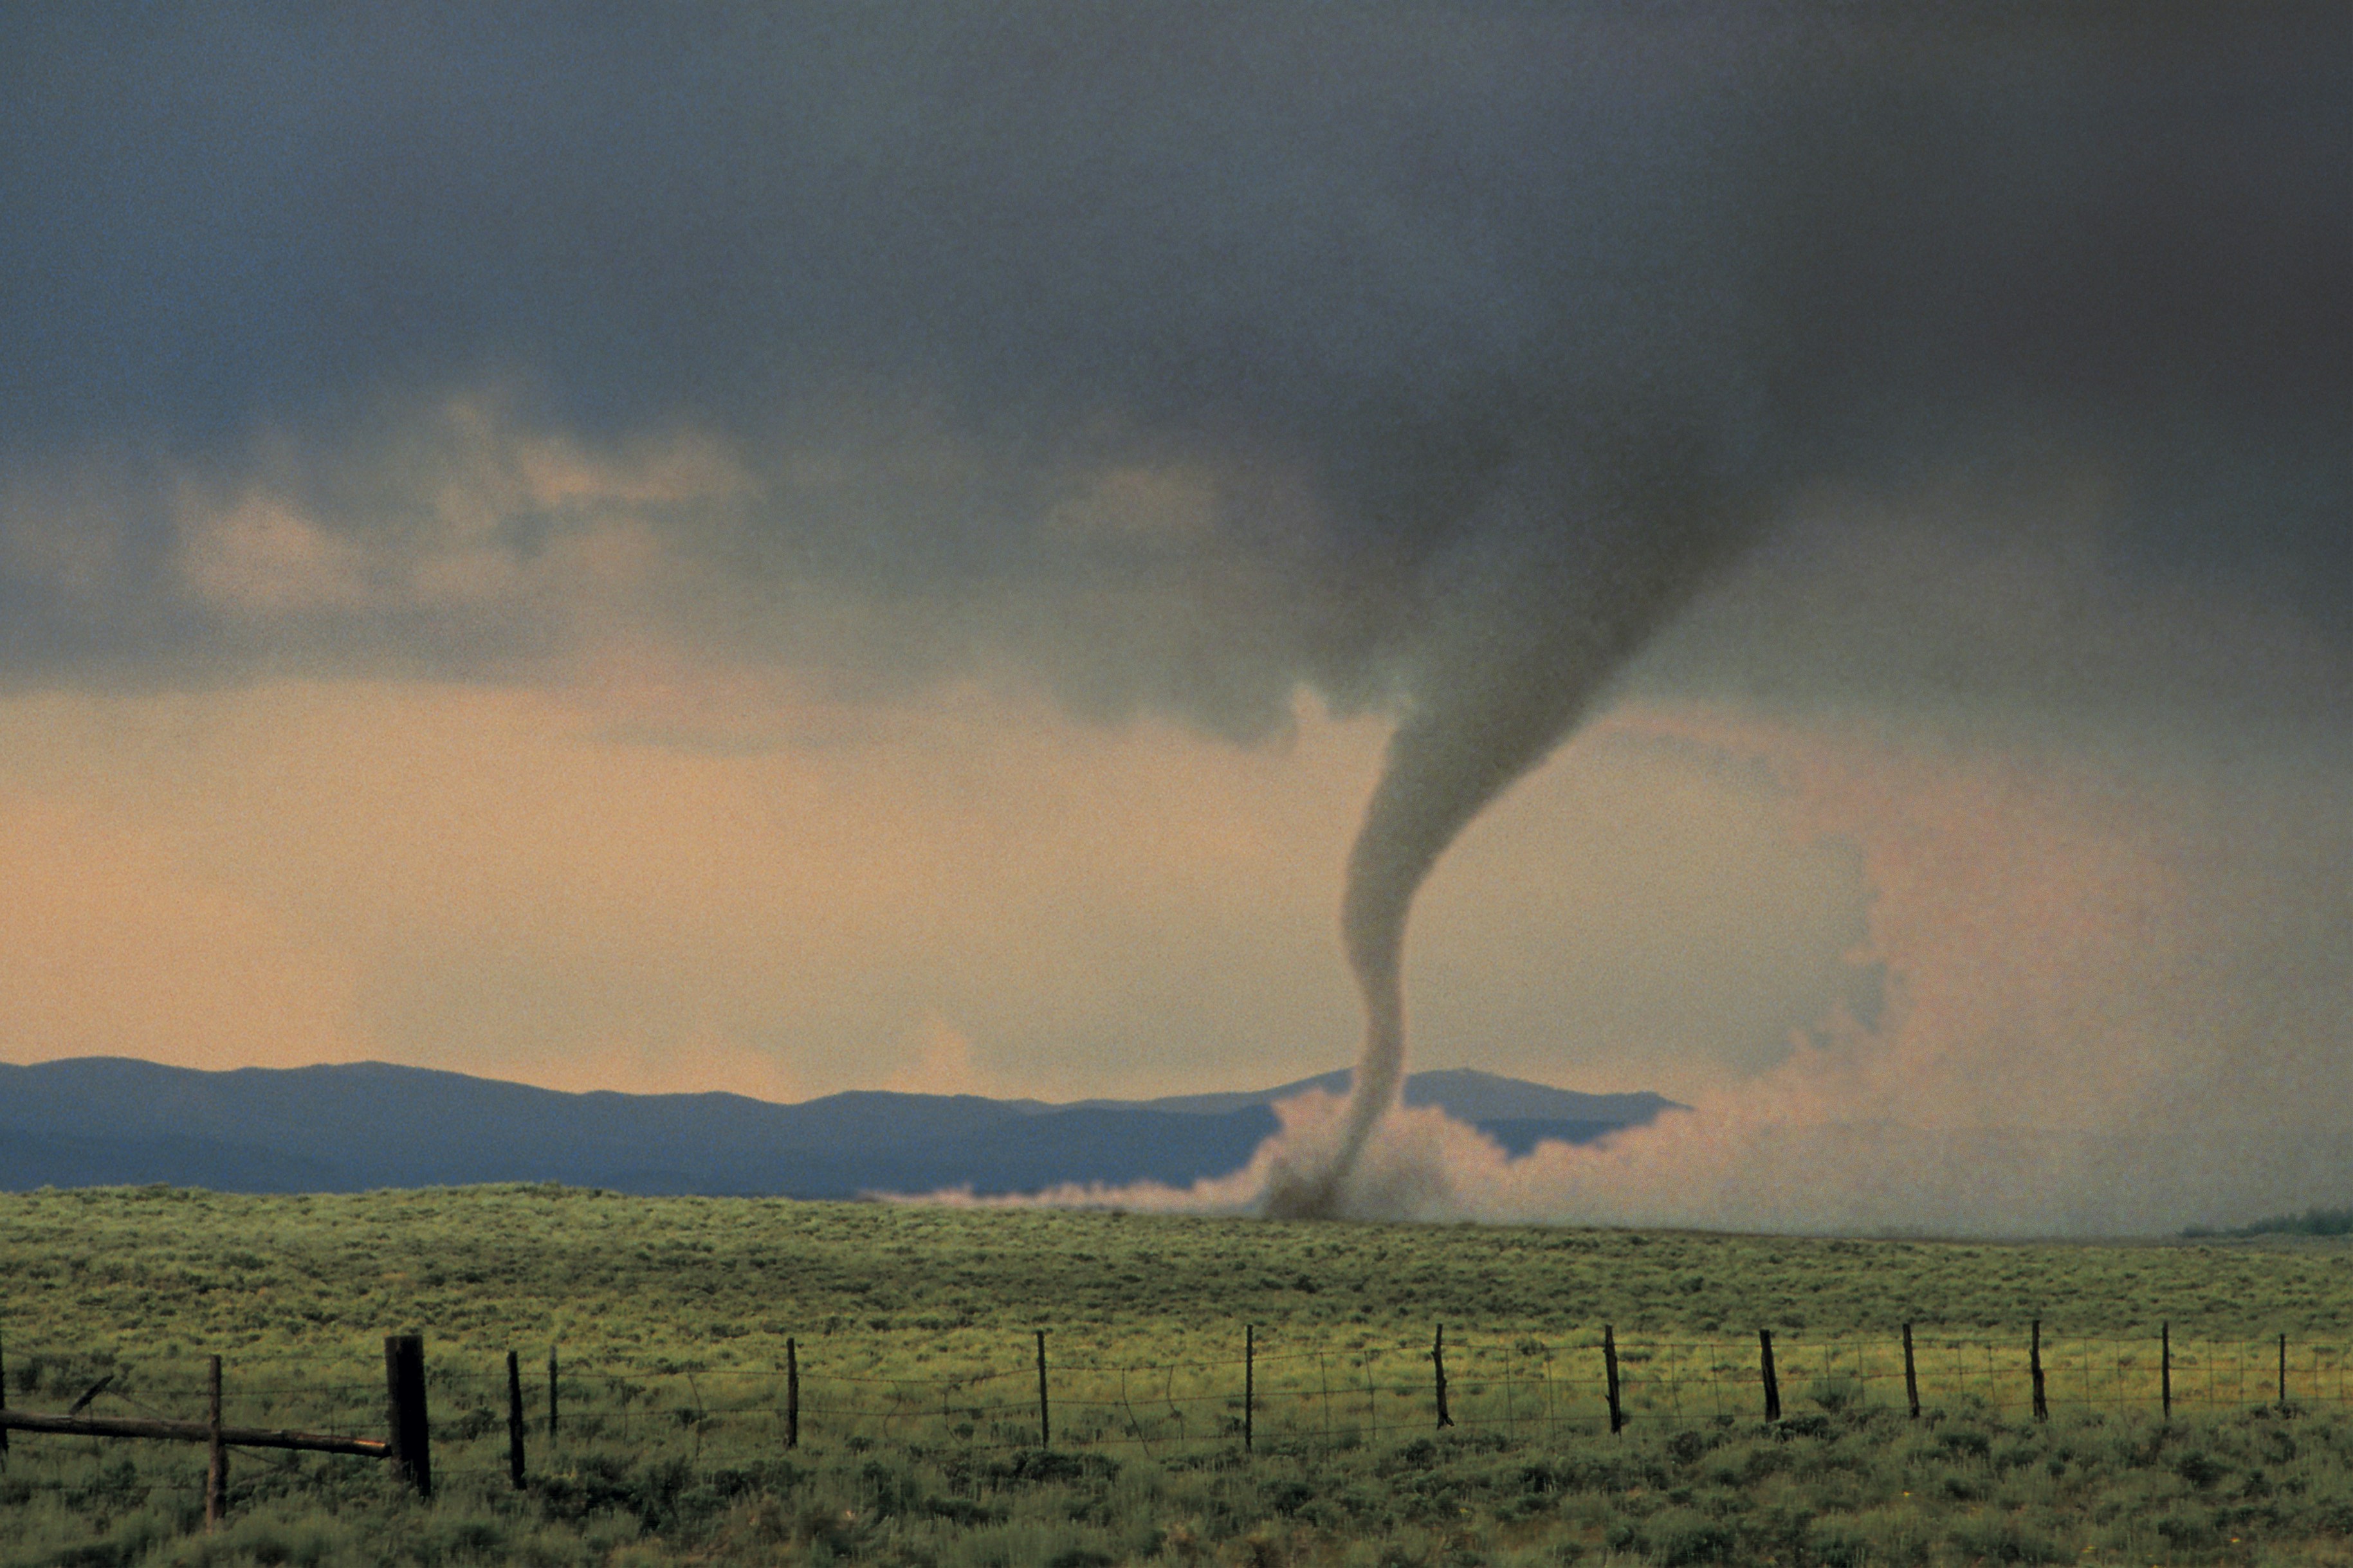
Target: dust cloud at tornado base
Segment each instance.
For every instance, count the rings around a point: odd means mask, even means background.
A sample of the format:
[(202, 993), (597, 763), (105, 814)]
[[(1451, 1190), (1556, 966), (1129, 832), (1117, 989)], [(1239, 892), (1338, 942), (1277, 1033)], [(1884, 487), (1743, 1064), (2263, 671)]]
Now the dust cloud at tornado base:
[[(1869, 1022), (1838, 1011), (1801, 1036), (1780, 1065), (1692, 1097), (1693, 1108), (1588, 1145), (1542, 1144), (1518, 1159), (1435, 1108), (1393, 1109), (1362, 1142), (1357, 1167), (1327, 1213), (1345, 1217), (1651, 1225), (1784, 1231), (2044, 1236), (2159, 1234), (2300, 1208), (2344, 1188), (2353, 1159), (2340, 1109), (2353, 1094), (2353, 1029), (2343, 1006), (2353, 968), (2338, 933), (2353, 911), (2353, 826), (2328, 782), (2338, 755), (2221, 796), (2187, 777), (2152, 785), (2130, 757), (2042, 756), (1921, 732), (1907, 745), (1852, 722), (1778, 722), (1710, 708), (1634, 705), (1597, 722), (1593, 739), (1637, 738), (1764, 764), (1784, 784), (1793, 831), (1837, 836), (1859, 847), (1873, 897), (1863, 959), (1885, 966), (1888, 1002)], [(1071, 1187), (1006, 1202), (1197, 1213), (1286, 1213), (1268, 1200), (1327, 1173), (1351, 1133), (1348, 1101), (1319, 1092), (1277, 1107), (1282, 1127), (1243, 1170), (1189, 1186)]]

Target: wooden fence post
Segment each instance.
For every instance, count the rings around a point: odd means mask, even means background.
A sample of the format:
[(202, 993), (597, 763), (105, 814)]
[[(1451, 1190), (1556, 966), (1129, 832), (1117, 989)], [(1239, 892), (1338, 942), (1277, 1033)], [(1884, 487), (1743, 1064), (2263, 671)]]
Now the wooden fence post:
[(396, 1470), (424, 1499), (432, 1496), (427, 1413), (423, 1357), (423, 1341), (420, 1335), (387, 1335), (385, 1342), (387, 1383), (389, 1444)]
[(558, 1362), (557, 1346), (551, 1344), (547, 1362), (548, 1399), (547, 1432), (552, 1446), (556, 1436), (558, 1425)]
[(2286, 1336), (2283, 1332), (2278, 1339), (2278, 1405), (2281, 1411), (2284, 1414), (2288, 1408), (2288, 1399), (2286, 1379)]
[(1436, 1336), (1432, 1353), (1433, 1357), (1437, 1411), (1437, 1426), (1440, 1428), (1451, 1427), (1454, 1424), (1449, 1410), (1446, 1376), (1443, 1357), (1443, 1322), (1436, 1325)]
[(797, 1448), (798, 1445), (799, 1406), (799, 1384), (797, 1355), (797, 1341), (788, 1335), (786, 1346), (787, 1356), (786, 1377), (786, 1448)]
[(1622, 1415), (1618, 1356), (1614, 1342), (1614, 1326), (1605, 1323), (1603, 1345), (1607, 1396), (1611, 1434), (1616, 1435), (1622, 1431)]
[(2160, 1328), (2160, 1342), (2161, 1352), (2160, 1377), (2161, 1405), (2163, 1418), (2169, 1423), (2172, 1403), (2170, 1366), (2169, 1322), (2162, 1322)]
[(1907, 1321), (1903, 1326), (1902, 1339), (1905, 1363), (1905, 1379), (1910, 1419), (1917, 1420), (1921, 1413), (1916, 1374), (1912, 1324)]
[(1243, 1416), (1243, 1431), (1246, 1453), (1251, 1452), (1253, 1447), (1254, 1363), (1254, 1325), (1246, 1325), (1245, 1353), (1245, 1393)]
[(517, 1352), (511, 1350), (505, 1354), (509, 1400), (510, 1470), (513, 1489), (521, 1490), (525, 1489), (524, 1415)]
[(1781, 1408), (1772, 1346), (1770, 1329), (1760, 1329), (1760, 1363), (1767, 1421), (1780, 1420)]
[(2032, 1409), (2033, 1417), (2038, 1421), (2048, 1421), (2044, 1372), (2040, 1352), (2040, 1319), (2032, 1320), (2030, 1356)]
[(1046, 1331), (1040, 1329), (1036, 1331), (1036, 1346), (1041, 1448), (1050, 1447), (1050, 1429), (1046, 1350)]
[[(5, 1353), (0, 1353), (0, 1411), (5, 1411), (6, 1407)], [(0, 1426), (0, 1468), (5, 1468), (8, 1452), (7, 1431), (6, 1426)]]
[(206, 1531), (216, 1531), (225, 1517), (227, 1506), (227, 1448), (223, 1439), (222, 1357), (215, 1355), (209, 1357), (207, 1377), (208, 1417), (208, 1460), (205, 1508)]

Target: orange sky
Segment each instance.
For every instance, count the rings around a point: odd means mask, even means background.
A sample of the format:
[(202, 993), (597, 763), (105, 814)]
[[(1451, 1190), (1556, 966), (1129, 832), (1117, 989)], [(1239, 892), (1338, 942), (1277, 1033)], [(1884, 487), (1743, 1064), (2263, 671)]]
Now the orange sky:
[[(1071, 1098), (1264, 1085), (1349, 1060), (1358, 1023), (1333, 930), (1340, 866), (1385, 735), (1377, 721), (1335, 721), (1304, 702), (1287, 742), (1240, 748), (1168, 724), (1084, 725), (1020, 687), (969, 684), (899, 703), (842, 707), (754, 680), (611, 661), (566, 687), (287, 682), (160, 695), (38, 694), (0, 700), (0, 994), (14, 1061), (111, 1052), (211, 1068), (375, 1058), (576, 1089), (725, 1089), (784, 1099), (875, 1085)], [(1767, 1064), (1852, 981), (1840, 957), (1860, 939), (1861, 889), (1851, 852), (1801, 834), (1768, 775), (1634, 734), (1575, 746), (1475, 827), (1435, 879), (1416, 917), (1417, 1064), (1473, 1066), (1590, 1088), (1683, 1091)]]

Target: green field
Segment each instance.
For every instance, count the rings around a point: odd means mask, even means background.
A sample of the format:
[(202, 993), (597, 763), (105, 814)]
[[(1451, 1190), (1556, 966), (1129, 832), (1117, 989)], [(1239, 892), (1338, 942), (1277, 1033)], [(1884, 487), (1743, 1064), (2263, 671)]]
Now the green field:
[[(153, 1189), (0, 1195), (0, 1340), (11, 1406), (59, 1412), (104, 1378), (90, 1413), (199, 1417), (206, 1355), (224, 1356), (228, 1423), (383, 1434), (383, 1336), (427, 1336), (438, 1495), (420, 1504), (369, 1460), (237, 1452), (227, 1529), (202, 1534), (202, 1446), (16, 1435), (0, 1485), (0, 1561), (10, 1563), (861, 1561), (895, 1563), (2342, 1563), (2353, 1559), (2353, 1244), (2321, 1237), (2128, 1246), (1817, 1240), (1574, 1229), (1339, 1225), (629, 1196), (553, 1187), (256, 1199)], [(505, 1355), (525, 1369), (528, 1486), (508, 1479)], [(1607, 1323), (1618, 1351), (1626, 1431), (1609, 1434), (1600, 1339)], [(1757, 1329), (1773, 1329), (1783, 1420), (1765, 1422)], [(2040, 1320), (2049, 1421), (2032, 1418), (2028, 1325)], [(1035, 1330), (1046, 1330), (1052, 1446), (1040, 1446)], [(1913, 1324), (1923, 1418), (1907, 1418), (1900, 1333)], [(1438, 1429), (1432, 1335), (1444, 1323), (1451, 1429)], [(2159, 1325), (2170, 1330), (2174, 1419), (2158, 1415)], [(786, 1340), (798, 1369), (799, 1446), (786, 1447)], [(1243, 1450), (1244, 1328), (1252, 1333), (1250, 1452)], [(549, 1349), (559, 1356), (557, 1435), (547, 1436)]]

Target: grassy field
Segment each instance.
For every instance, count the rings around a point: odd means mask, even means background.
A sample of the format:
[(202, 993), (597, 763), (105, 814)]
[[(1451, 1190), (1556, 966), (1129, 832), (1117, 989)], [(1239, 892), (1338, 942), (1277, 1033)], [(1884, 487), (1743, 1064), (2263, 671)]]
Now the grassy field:
[[(1355, 1226), (622, 1196), (571, 1189), (512, 1188), (256, 1199), (152, 1189), (0, 1195), (0, 1334), (12, 1406), (59, 1411), (103, 1378), (92, 1413), (200, 1415), (204, 1355), (225, 1356), (229, 1422), (382, 1433), (384, 1334), (427, 1336), (438, 1497), (418, 1504), (367, 1460), (237, 1454), (229, 1529), (202, 1535), (200, 1447), (18, 1436), (0, 1483), (0, 1562), (12, 1563), (858, 1561), (908, 1563), (2342, 1563), (2353, 1558), (2353, 1426), (2344, 1353), (2353, 1343), (2353, 1244), (2326, 1237), (2117, 1247), (1814, 1240), (1562, 1229)], [(531, 1423), (527, 1489), (507, 1480), (504, 1352), (522, 1352)], [(1609, 1434), (1599, 1340), (1606, 1322), (1619, 1348), (1627, 1431)], [(1784, 1419), (1763, 1420), (1757, 1328), (1774, 1329)], [(2041, 1320), (2051, 1420), (2031, 1419), (2026, 1326)], [(1047, 1329), (1053, 1446), (1040, 1447), (1033, 1331)], [(1924, 1419), (1906, 1419), (1899, 1330), (1914, 1324)], [(1431, 1335), (1443, 1321), (1452, 1428), (1437, 1429)], [(2175, 1420), (2158, 1414), (2158, 1325), (2172, 1333)], [(800, 1447), (785, 1446), (786, 1338), (799, 1367)], [(1242, 1451), (1243, 1326), (1254, 1331), (1252, 1452)], [(560, 1347), (561, 1425), (545, 1434), (549, 1347)], [(2278, 1409), (2278, 1335), (2289, 1341), (2289, 1402)]]

